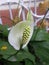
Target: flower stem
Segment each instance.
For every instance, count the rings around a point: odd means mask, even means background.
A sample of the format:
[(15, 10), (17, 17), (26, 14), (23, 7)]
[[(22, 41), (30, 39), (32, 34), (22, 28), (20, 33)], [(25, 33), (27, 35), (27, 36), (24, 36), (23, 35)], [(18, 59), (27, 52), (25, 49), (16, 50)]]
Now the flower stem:
[(11, 55), (7, 58), (7, 60), (11, 57), (17, 55), (17, 53), (21, 50), (18, 51), (15, 53)]
[[(46, 11), (44, 16), (40, 24), (41, 26), (43, 22), (49, 10), (49, 9), (48, 7), (47, 11)], [(35, 40), (36, 37), (38, 32), (40, 31), (40, 28), (38, 27), (36, 32), (35, 33), (33, 40)]]

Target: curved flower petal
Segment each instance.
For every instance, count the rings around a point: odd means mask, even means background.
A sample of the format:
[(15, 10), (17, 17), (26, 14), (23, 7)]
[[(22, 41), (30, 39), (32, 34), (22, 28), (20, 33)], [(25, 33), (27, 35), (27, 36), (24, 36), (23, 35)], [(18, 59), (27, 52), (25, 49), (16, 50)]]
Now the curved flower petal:
[(27, 45), (32, 35), (33, 31), (33, 26), (31, 26), (30, 22), (21, 22), (19, 23), (12, 27), (12, 28), (9, 34), (8, 39), (9, 43), (17, 50), (21, 49), (20, 48), (20, 46), (22, 42), (22, 38), (24, 30), (24, 29), (26, 26), (30, 26), (31, 28), (30, 36), (28, 40), (22, 47), (23, 48)]

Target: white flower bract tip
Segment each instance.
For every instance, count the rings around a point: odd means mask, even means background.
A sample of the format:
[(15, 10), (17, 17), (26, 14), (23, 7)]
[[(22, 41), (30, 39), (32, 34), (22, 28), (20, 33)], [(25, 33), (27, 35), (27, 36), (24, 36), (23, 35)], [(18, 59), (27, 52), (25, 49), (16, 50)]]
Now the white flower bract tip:
[(18, 23), (14, 26), (12, 27), (9, 33), (8, 38), (9, 43), (17, 50), (20, 50), (21, 45), (23, 49), (25, 47), (26, 47), (30, 40), (32, 36), (34, 28), (34, 21), (32, 16), (30, 12), (28, 12), (27, 19), (26, 21), (22, 21)]

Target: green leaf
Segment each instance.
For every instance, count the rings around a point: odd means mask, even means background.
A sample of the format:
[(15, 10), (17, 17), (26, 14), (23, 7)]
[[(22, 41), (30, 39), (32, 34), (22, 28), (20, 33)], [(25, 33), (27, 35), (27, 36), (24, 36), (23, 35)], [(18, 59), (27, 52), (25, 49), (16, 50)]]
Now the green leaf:
[(46, 30), (42, 29), (39, 30), (37, 34), (36, 33), (36, 32), (37, 30), (38, 29), (34, 30), (34, 33), (31, 40), (33, 40), (33, 38), (35, 35), (36, 34), (36, 37), (34, 40), (40, 41), (45, 40), (45, 41), (49, 41), (49, 34)]
[(30, 41), (31, 45), (34, 46), (32, 45), (36, 46), (40, 46), (49, 50), (49, 42), (47, 41), (38, 41), (34, 40), (36, 41)]
[[(4, 65), (24, 65), (21, 63), (17, 61), (13, 62), (4, 59), (1, 59), (0, 62), (2, 62)], [(0, 64), (2, 64), (0, 63)]]
[(13, 54), (17, 52), (8, 42), (0, 40), (0, 54), (3, 55), (4, 58), (7, 58), (8, 56)]
[(16, 56), (17, 60), (20, 61), (21, 61), (27, 58), (33, 62), (35, 62), (35, 58), (32, 54), (27, 51), (22, 50), (22, 51), (19, 52)]
[(34, 63), (28, 59), (25, 59), (25, 65), (34, 65)]
[(35, 50), (37, 55), (42, 59), (42, 60), (47, 61), (49, 60), (49, 52), (46, 52), (49, 50), (46, 50), (46, 49), (39, 46), (39, 47), (35, 49), (37, 50)]
[(4, 36), (8, 36), (9, 31), (8, 30), (8, 25), (1, 25), (0, 23), (0, 30)]
[(3, 56), (0, 54), (0, 58), (1, 60)]
[(49, 62), (49, 42), (44, 41), (46, 42), (42, 41), (37, 41), (35, 42), (36, 41), (32, 42), (33, 44), (32, 45), (34, 48), (35, 52), (38, 57), (40, 57), (40, 58), (43, 62), (44, 63), (48, 62), (47, 63)]

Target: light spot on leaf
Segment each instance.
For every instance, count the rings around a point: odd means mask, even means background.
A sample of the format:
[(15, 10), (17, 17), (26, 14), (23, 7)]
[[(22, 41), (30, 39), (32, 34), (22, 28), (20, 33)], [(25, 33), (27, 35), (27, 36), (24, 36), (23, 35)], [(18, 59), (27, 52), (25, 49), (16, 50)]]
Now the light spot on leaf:
[(5, 45), (4, 44), (1, 48), (1, 50), (7, 50), (7, 46)]

